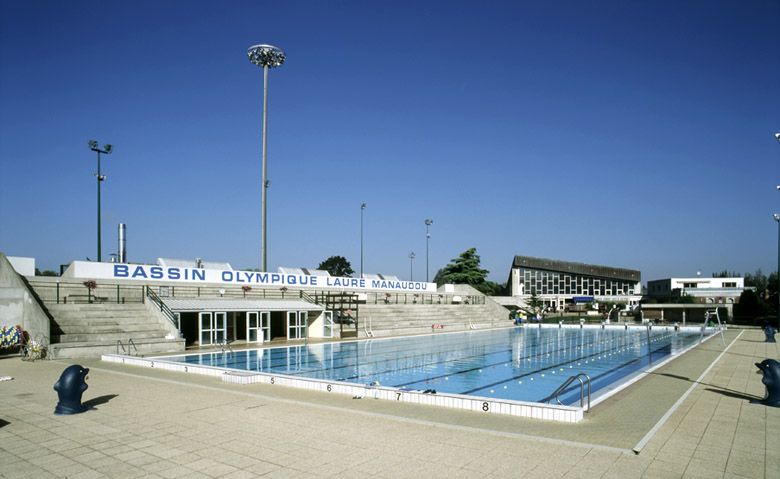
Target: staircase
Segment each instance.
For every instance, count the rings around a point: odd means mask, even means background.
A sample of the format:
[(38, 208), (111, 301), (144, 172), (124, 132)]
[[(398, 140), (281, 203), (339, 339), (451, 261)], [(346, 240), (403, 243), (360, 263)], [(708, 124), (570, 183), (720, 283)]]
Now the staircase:
[(379, 337), (459, 331), (497, 327), (508, 327), (514, 325), (508, 318), (508, 311), (489, 303), (482, 305), (464, 305), (414, 304), (398, 305), (394, 304), (380, 305), (366, 304), (359, 307), (360, 321), (359, 337), (368, 337), (367, 331), (372, 333), (374, 337)]
[(47, 308), (53, 319), (50, 353), (54, 359), (98, 357), (103, 354), (110, 353), (139, 354), (141, 355), (184, 351), (186, 343), (175, 334), (175, 329), (165, 323), (163, 319), (157, 316), (142, 303), (121, 304), (101, 303), (91, 304), (48, 304)]

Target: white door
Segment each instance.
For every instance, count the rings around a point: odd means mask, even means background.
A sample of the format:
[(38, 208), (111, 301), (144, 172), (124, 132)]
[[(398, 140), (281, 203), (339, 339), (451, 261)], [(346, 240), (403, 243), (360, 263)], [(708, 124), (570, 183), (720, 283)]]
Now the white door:
[(304, 311), (287, 311), (287, 320), (288, 340), (299, 339), (303, 339), (306, 335), (306, 329), (308, 312)]
[(221, 344), (226, 342), (227, 334), (227, 312), (214, 312), (214, 326), (212, 334), (213, 343), (217, 344)]
[(227, 314), (224, 312), (201, 312), (199, 315), (199, 343), (201, 346), (217, 344), (225, 342), (227, 331)]
[(270, 341), (270, 312), (264, 311), (266, 312), (247, 312), (247, 342), (261, 342)]
[(271, 341), (270, 324), (270, 311), (265, 311), (260, 313), (260, 325), (262, 332), (262, 341)]
[(212, 340), (213, 324), (213, 314), (210, 312), (200, 312), (199, 315), (199, 343), (201, 346), (210, 345), (214, 342)]
[(247, 328), (246, 337), (248, 343), (255, 343), (263, 341), (262, 332), (260, 325), (259, 312), (247, 312)]
[(324, 311), (323, 337), (328, 338), (333, 338), (333, 311)]

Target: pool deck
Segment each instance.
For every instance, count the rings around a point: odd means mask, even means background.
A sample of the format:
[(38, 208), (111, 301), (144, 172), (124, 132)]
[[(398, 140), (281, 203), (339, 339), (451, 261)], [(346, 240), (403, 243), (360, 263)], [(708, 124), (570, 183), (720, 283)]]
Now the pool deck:
[[(766, 343), (759, 329), (731, 329), (725, 333), (725, 348), (719, 337), (707, 342), (594, 407), (582, 422), (574, 425), (325, 394), (262, 384), (231, 385), (214, 378), (125, 366), (92, 360), (22, 362), (17, 356), (0, 358), (0, 375), (15, 378), (0, 383), (0, 477), (145, 478), (359, 477), (396, 478), (520, 477), (611, 478), (780, 478), (780, 409), (750, 402), (763, 397), (765, 388), (754, 364), (766, 358), (780, 359), (778, 343)], [(67, 364), (81, 363), (91, 369), (83, 402), (95, 408), (82, 414), (58, 417), (52, 413), (58, 398), (52, 387)]]

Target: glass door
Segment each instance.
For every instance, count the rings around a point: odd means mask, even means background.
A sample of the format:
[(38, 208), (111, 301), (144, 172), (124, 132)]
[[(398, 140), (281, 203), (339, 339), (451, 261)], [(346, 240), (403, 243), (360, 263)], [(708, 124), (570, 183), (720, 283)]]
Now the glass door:
[(227, 321), (227, 314), (224, 312), (199, 312), (199, 344), (202, 346), (224, 343), (226, 337)]
[(253, 343), (262, 342), (263, 340), (259, 317), (260, 312), (247, 312), (247, 332), (246, 337), (248, 343)]
[(213, 329), (212, 333), (213, 343), (217, 344), (221, 344), (226, 342), (227, 334), (227, 312), (215, 312), (214, 314)]
[(199, 315), (199, 343), (201, 346), (208, 345), (212, 344), (212, 333), (213, 329), (212, 324), (213, 316), (211, 312), (200, 312)]
[(324, 311), (323, 337), (328, 338), (333, 338), (333, 311)]
[(307, 323), (308, 312), (304, 311), (287, 311), (287, 320), (288, 340), (299, 339), (303, 339), (307, 332), (305, 331)]
[(270, 317), (271, 313), (269, 311), (260, 312), (260, 326), (262, 333), (262, 338), (263, 342), (272, 340), (271, 339), (270, 324)]

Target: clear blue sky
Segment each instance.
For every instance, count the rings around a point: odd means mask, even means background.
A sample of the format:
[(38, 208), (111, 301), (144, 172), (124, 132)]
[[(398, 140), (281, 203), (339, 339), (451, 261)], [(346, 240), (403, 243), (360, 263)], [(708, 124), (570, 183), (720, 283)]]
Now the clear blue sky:
[(504, 282), (515, 254), (640, 269), (644, 281), (663, 277), (776, 269), (778, 229), (770, 214), (780, 211), (780, 145), (772, 135), (780, 130), (780, 3), (776, 1), (542, 1), (530, 2), (270, 1), (0, 1), (0, 252), (35, 257), (41, 270), (96, 255), (96, 158), (86, 144), (90, 138), (116, 147), (103, 163), (103, 258), (116, 251), (116, 224), (128, 224), (128, 258), (136, 262), (154, 262), (158, 256), (228, 261), (238, 269), (259, 267), (260, 217), (261, 71), (247, 60), (246, 48), (259, 42), (277, 45), (287, 53), (287, 62), (270, 76), (268, 266), (314, 266), (331, 255), (346, 255), (357, 272), (360, 266), (360, 203), (367, 202), (364, 221), (365, 271), (409, 276), (409, 251), (416, 251), (415, 280), (425, 277), (425, 218), (431, 218), (430, 275), (469, 247), (476, 247), (491, 279)]

